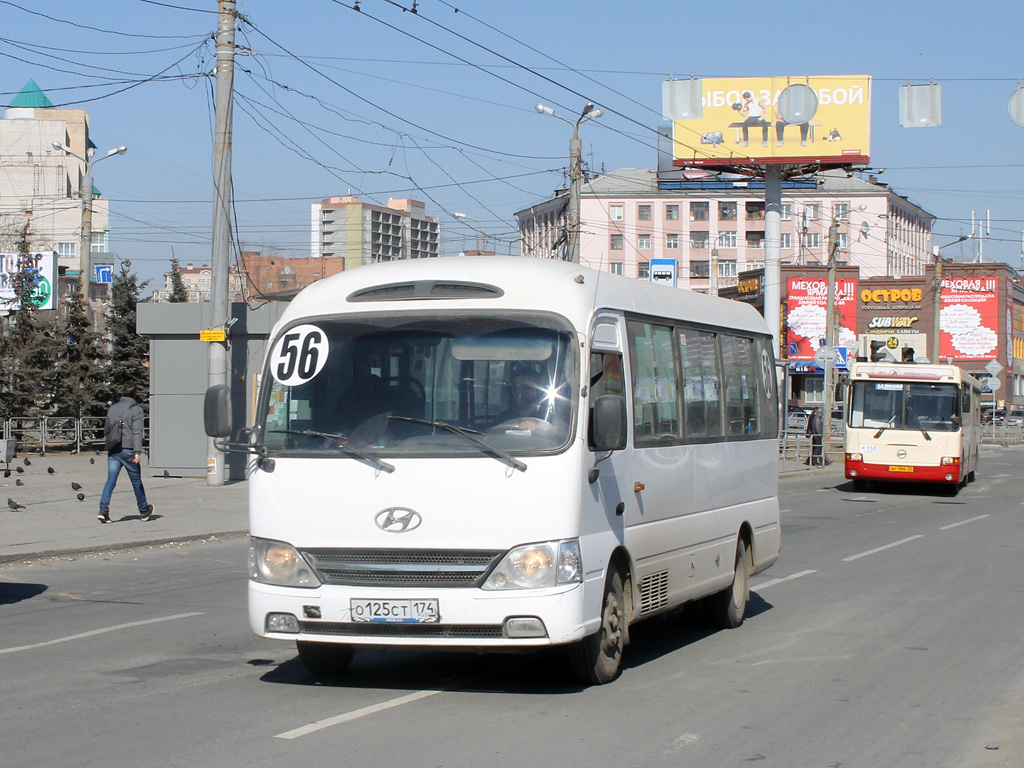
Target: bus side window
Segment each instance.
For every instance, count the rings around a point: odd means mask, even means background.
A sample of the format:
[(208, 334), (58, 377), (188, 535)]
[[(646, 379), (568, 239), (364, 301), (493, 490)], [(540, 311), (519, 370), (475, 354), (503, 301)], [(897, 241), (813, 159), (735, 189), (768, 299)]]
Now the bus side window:
[(633, 407), (634, 445), (654, 445), (682, 436), (677, 381), (677, 357), (674, 332), (671, 327), (641, 321), (627, 320), (627, 339), (631, 363)]
[(678, 341), (683, 382), (684, 417), (686, 438), (720, 438), (722, 434), (721, 399), (721, 386), (718, 357), (718, 346), (715, 334), (688, 328), (680, 328)]
[(598, 397), (605, 395), (625, 396), (625, 390), (621, 355), (617, 353), (605, 353), (591, 352), (590, 360), (589, 402), (591, 406), (591, 413), (588, 417), (588, 445), (592, 451), (594, 447), (592, 429), (592, 412), (593, 404)]

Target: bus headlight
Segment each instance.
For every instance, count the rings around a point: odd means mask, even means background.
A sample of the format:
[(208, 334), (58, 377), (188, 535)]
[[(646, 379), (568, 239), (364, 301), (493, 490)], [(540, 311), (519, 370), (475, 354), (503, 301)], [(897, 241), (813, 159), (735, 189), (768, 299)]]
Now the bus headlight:
[(507, 554), (484, 583), (483, 588), (489, 590), (522, 589), (552, 587), (561, 584), (576, 583), (582, 581), (582, 563), (578, 539), (544, 542), (516, 547)]
[(859, 462), (863, 460), (863, 455), (860, 453), (848, 453), (846, 456), (847, 460)]
[(253, 537), (250, 541), (249, 558), (249, 578), (258, 582), (280, 586), (311, 588), (320, 587), (320, 582), (309, 565), (293, 546), (281, 542)]

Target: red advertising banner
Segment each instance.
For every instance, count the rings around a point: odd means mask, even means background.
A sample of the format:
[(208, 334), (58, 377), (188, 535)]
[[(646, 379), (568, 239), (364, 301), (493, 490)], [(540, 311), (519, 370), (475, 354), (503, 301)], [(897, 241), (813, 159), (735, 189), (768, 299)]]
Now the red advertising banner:
[[(822, 340), (826, 339), (827, 315), (828, 281), (823, 278), (789, 277), (787, 298), (787, 329), (788, 361), (813, 361)], [(856, 327), (857, 307), (857, 279), (836, 279), (835, 307), (837, 311), (839, 324), (837, 339), (837, 347), (855, 348), (857, 341)]]
[(941, 284), (940, 339), (940, 358), (958, 360), (994, 359), (998, 357), (998, 320), (999, 316), (998, 289), (999, 278), (992, 276), (964, 276), (960, 277), (944, 277)]

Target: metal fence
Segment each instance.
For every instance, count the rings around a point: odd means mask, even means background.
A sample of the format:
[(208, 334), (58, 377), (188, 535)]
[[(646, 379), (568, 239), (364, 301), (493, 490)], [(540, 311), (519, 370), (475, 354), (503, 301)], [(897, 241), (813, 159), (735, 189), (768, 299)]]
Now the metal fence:
[[(48, 451), (59, 450), (79, 451), (91, 449), (103, 449), (105, 417), (12, 417), (0, 422), (0, 439), (16, 440), (19, 452), (36, 452), (44, 454)], [(144, 435), (145, 445), (149, 444), (149, 424), (147, 416)]]

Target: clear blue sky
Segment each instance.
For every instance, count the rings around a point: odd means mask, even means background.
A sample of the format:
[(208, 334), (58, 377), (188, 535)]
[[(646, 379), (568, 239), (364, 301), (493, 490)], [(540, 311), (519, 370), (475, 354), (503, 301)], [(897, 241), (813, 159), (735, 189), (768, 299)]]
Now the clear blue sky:
[[(359, 0), (307, 0), (303, 3), (244, 0), (237, 7), (247, 20), (238, 33), (233, 165), (238, 239), (243, 247), (308, 255), (310, 203), (331, 195), (356, 194), (383, 204), (389, 196), (418, 198), (444, 223), (446, 253), (473, 246), (477, 226), (500, 253), (515, 249), (515, 212), (544, 199), (563, 184), (571, 128), (532, 109), (539, 100), (572, 117), (590, 99), (609, 111), (581, 131), (585, 157), (594, 170), (656, 165), (654, 128), (661, 122), (661, 83), (671, 75), (706, 77), (865, 74), (873, 76), (872, 167), (886, 169), (880, 179), (936, 216), (937, 245), (969, 232), (972, 210), (993, 219), (984, 257), (1020, 266), (1024, 215), (1024, 129), (1011, 122), (1006, 105), (1024, 74), (1019, 48), (1024, 6), (1016, 3), (910, 2), (635, 2), (419, 0), (414, 15), (411, 1)], [(124, 143), (130, 150), (95, 167), (96, 186), (111, 202), (112, 247), (155, 287), (174, 253), (183, 262), (210, 263), (213, 83), (216, 0), (104, 0), (100, 3), (0, 1), (0, 103), (6, 104), (32, 77), (55, 104), (87, 108), (99, 153)], [(905, 130), (898, 125), (898, 86), (932, 80), (943, 86), (943, 126)], [(947, 250), (946, 256), (973, 255), (970, 243)], [(480, 222), (451, 219), (456, 210)]]

